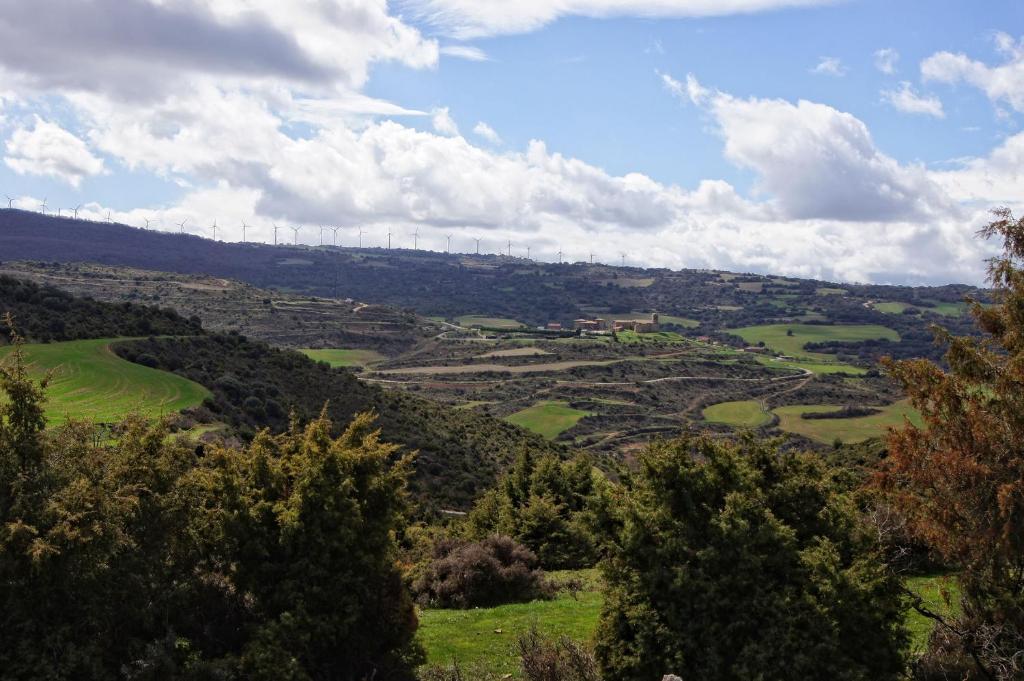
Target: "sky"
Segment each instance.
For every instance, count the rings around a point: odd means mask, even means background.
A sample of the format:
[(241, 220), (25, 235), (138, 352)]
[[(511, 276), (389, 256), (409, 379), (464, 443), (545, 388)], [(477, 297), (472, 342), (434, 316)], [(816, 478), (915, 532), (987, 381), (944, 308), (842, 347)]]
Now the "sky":
[(0, 194), (14, 207), (90, 218), (210, 237), (240, 241), (272, 242), (275, 223), (290, 240), (295, 226), (303, 243), (365, 244), (411, 247), (445, 250), (449, 234), (455, 251), (508, 252), (541, 260), (595, 261), (672, 268), (694, 267), (877, 283), (981, 283), (994, 248), (974, 236), (996, 206), (1024, 210), (1024, 2), (1002, 0), (289, 0), (0, 0)]

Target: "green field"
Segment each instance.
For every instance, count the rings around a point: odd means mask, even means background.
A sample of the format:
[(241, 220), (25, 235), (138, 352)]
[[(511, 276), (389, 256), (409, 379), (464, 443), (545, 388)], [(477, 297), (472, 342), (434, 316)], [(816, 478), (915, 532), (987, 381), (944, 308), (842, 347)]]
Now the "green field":
[(627, 330), (615, 333), (619, 343), (630, 344), (661, 343), (682, 343), (686, 340), (679, 334), (674, 332), (664, 331), (645, 333), (639, 333)]
[(883, 436), (889, 426), (902, 426), (905, 417), (909, 417), (910, 421), (916, 425), (921, 425), (920, 415), (907, 401), (904, 400), (883, 408), (881, 413), (865, 417), (832, 419), (802, 419), (801, 413), (823, 413), (842, 409), (834, 405), (801, 405), (781, 407), (772, 411), (780, 417), (779, 429), (798, 434), (825, 443), (831, 443), (838, 439), (845, 443), (857, 443), (875, 437)]
[[(468, 610), (426, 609), (418, 612), (420, 623), (418, 637), (426, 649), (428, 665), (449, 665), (456, 659), (464, 670), (476, 666), (485, 668), (498, 679), (509, 673), (514, 678), (521, 678), (520, 663), (513, 650), (517, 636), (535, 625), (548, 636), (567, 636), (577, 641), (590, 642), (594, 636), (603, 599), (597, 570), (553, 572), (549, 575), (557, 581), (564, 581), (573, 576), (581, 577), (585, 585), (577, 600), (563, 592), (554, 600)], [(929, 575), (909, 578), (906, 583), (908, 588), (921, 596), (931, 609), (943, 615), (958, 611), (959, 589), (954, 576)], [(911, 650), (922, 651), (934, 626), (934, 622), (912, 610), (907, 611), (907, 624), (911, 634)], [(948, 591), (952, 607), (948, 606), (940, 593), (944, 590)]]
[(967, 304), (959, 302), (955, 303), (932, 301), (928, 301), (935, 303), (933, 307), (921, 306), (917, 306), (907, 303), (890, 301), (886, 302), (875, 303), (873, 306), (877, 311), (888, 314), (902, 314), (906, 309), (915, 308), (923, 312), (928, 312), (944, 316), (957, 317), (965, 315), (967, 311)]
[[(126, 414), (133, 412), (152, 417), (199, 405), (211, 393), (203, 387), (176, 375), (129, 362), (116, 356), (109, 347), (113, 340), (101, 339), (23, 346), (32, 374), (38, 376), (52, 369), (54, 377), (47, 391), (46, 418), (51, 425), (60, 424), (71, 418), (107, 423), (120, 421)], [(12, 348), (0, 348), (0, 361), (8, 356)]]
[[(800, 324), (775, 324), (729, 329), (728, 332), (742, 337), (746, 343), (755, 345), (761, 342), (773, 350), (792, 356), (828, 361), (834, 357), (827, 354), (807, 352), (803, 350), (805, 344), (813, 342), (840, 341), (858, 341), (874, 339), (886, 339), (899, 342), (900, 338), (896, 331), (880, 325), (822, 325)], [(793, 335), (787, 335), (791, 329)]]
[(771, 416), (762, 409), (759, 402), (752, 400), (719, 403), (708, 407), (703, 410), (703, 415), (706, 421), (713, 423), (718, 423), (743, 428), (756, 428), (771, 422)]
[(697, 320), (670, 315), (663, 315), (659, 314), (659, 323), (664, 324), (670, 324), (677, 325), (684, 328), (695, 328), (700, 326), (700, 322)]
[(863, 375), (867, 373), (866, 369), (847, 364), (836, 362), (807, 362), (779, 360), (771, 357), (758, 356), (757, 361), (765, 366), (777, 368), (800, 369), (807, 370), (819, 374), (844, 373), (854, 375)]
[[(960, 589), (956, 576), (948, 575), (928, 575), (908, 578), (906, 582), (907, 588), (921, 597), (929, 610), (944, 616), (959, 612)], [(926, 645), (929, 637), (935, 625), (935, 621), (922, 615), (912, 609), (908, 612), (907, 623), (911, 636), (913, 651), (922, 651)], [(950, 599), (948, 605), (943, 595), (944, 590)]]
[(553, 572), (549, 575), (557, 581), (563, 581), (575, 575), (583, 579), (585, 587), (576, 600), (563, 591), (553, 600), (466, 610), (425, 609), (419, 613), (420, 625), (418, 636), (426, 649), (428, 664), (449, 665), (455, 660), (465, 669), (480, 664), (498, 679), (509, 673), (515, 678), (521, 677), (518, 658), (512, 655), (517, 636), (527, 631), (535, 624), (541, 632), (551, 636), (568, 636), (576, 640), (589, 641), (595, 630), (602, 601), (596, 569), (575, 572)]
[(566, 402), (550, 401), (543, 401), (509, 416), (506, 420), (516, 425), (541, 435), (552, 440), (562, 433), (576, 425), (579, 420), (591, 414), (587, 412), (572, 408)]
[(816, 289), (816, 295), (845, 295), (849, 292), (845, 289), (839, 288), (820, 287)]
[(370, 350), (348, 349), (302, 349), (301, 352), (315, 361), (325, 361), (333, 367), (364, 367), (387, 358), (383, 354)]
[(465, 327), (478, 326), (490, 328), (505, 328), (510, 329), (523, 327), (522, 323), (512, 319), (500, 318), (494, 318), (482, 316), (470, 315), (457, 317), (457, 323), (461, 326)]

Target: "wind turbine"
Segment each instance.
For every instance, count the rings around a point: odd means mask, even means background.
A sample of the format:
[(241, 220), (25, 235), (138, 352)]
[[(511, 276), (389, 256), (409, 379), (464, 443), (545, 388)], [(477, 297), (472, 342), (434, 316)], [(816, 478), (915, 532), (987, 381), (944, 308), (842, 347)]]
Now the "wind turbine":
[(590, 254), (590, 265), (593, 265), (594, 261), (594, 255), (592, 251)]
[(14, 199), (10, 196), (8, 195), (4, 195), (7, 199), (8, 203), (8, 210), (13, 209), (13, 203)]
[(112, 222), (111, 217), (111, 212), (112, 211), (108, 210), (106, 215), (105, 220), (108, 224)]
[(73, 209), (74, 219), (78, 220), (78, 215), (79, 211), (83, 206), (80, 204)]
[(333, 231), (333, 236), (332, 245), (336, 247), (337, 245), (337, 236), (338, 232), (340, 229), (340, 227), (331, 227), (332, 233)]
[(365, 233), (365, 232), (361, 227), (358, 232), (358, 246), (361, 250), (362, 248), (362, 238)]
[(530, 255), (531, 247), (529, 246), (526, 247), (527, 253), (527, 259), (529, 260), (531, 259)]
[(562, 265), (563, 257), (563, 253), (561, 249), (561, 247), (558, 252), (558, 263)]
[(278, 230), (281, 228), (275, 223), (271, 223), (273, 224), (274, 236), (274, 245), (276, 246), (278, 243)]
[(241, 222), (243, 234), (243, 238), (242, 242), (245, 244), (247, 240), (246, 235), (247, 229), (247, 225), (246, 223), (243, 219)]
[(213, 232), (213, 240), (216, 241), (217, 239), (217, 231), (218, 227), (217, 225), (217, 221), (216, 218), (213, 222), (212, 228)]
[(620, 252), (621, 260), (621, 267), (625, 267), (626, 252), (622, 252), (621, 254)]
[(474, 238), (474, 239), (476, 243), (476, 254), (479, 255), (480, 251), (480, 245), (481, 239), (479, 238)]
[(453, 235), (449, 234), (447, 235), (446, 236), (447, 242), (446, 253), (450, 254), (451, 252), (451, 240)]
[(511, 248), (512, 244), (511, 240), (508, 240), (507, 245), (507, 253), (508, 257), (511, 257)]
[(62, 217), (62, 208), (58, 207), (57, 213), (57, 217)]
[(179, 234), (184, 234), (185, 232), (184, 227), (187, 222), (188, 222), (188, 218), (185, 218), (184, 220), (179, 223), (177, 223), (179, 227)]
[(297, 245), (297, 237), (299, 232), (301, 228), (301, 226), (297, 226), (295, 227), (289, 227), (293, 232), (293, 245)]
[(388, 242), (388, 249), (390, 252), (391, 248), (391, 241), (393, 234), (393, 233), (389, 231), (387, 232)]
[(41, 201), (40, 209), (41, 213), (45, 215), (46, 214), (47, 204), (47, 199), (45, 196), (42, 202)]
[(144, 222), (145, 220), (145, 225), (144, 229), (149, 230), (151, 222), (152, 221), (148, 218), (143, 217)]
[(418, 250), (418, 239), (419, 235), (418, 226), (417, 228), (413, 234), (414, 240), (414, 250)]
[(323, 244), (323, 240), (324, 226), (320, 224), (319, 228), (320, 232), (320, 242), (319, 244), (322, 248)]

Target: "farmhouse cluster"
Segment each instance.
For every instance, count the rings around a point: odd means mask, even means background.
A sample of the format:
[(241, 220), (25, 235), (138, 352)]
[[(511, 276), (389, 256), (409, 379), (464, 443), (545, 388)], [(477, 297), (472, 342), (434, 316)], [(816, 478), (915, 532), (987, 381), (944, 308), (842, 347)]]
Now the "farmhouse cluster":
[(615, 331), (633, 331), (639, 333), (652, 333), (660, 330), (659, 315), (655, 313), (648, 319), (628, 319), (610, 320), (601, 318), (589, 319), (578, 319), (574, 321), (574, 330), (580, 330), (586, 332)]

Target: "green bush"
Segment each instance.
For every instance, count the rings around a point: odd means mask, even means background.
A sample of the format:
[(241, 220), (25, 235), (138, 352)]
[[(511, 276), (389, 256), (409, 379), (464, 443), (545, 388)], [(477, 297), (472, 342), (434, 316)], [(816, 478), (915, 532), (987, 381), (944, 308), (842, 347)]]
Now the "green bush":
[(639, 458), (640, 471), (621, 493), (614, 522), (608, 528), (608, 558), (603, 564), (608, 590), (597, 634), (596, 653), (605, 678), (627, 681), (656, 679), (667, 673), (704, 681), (823, 679), (873, 681), (901, 678), (905, 668), (906, 635), (900, 582), (885, 566), (871, 534), (860, 524), (856, 507), (831, 479), (823, 464), (813, 457), (779, 452), (775, 445), (745, 440), (736, 445), (701, 438), (654, 444)]

